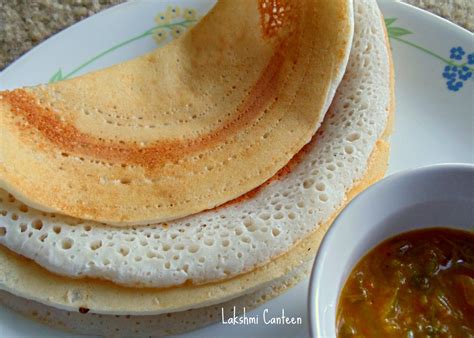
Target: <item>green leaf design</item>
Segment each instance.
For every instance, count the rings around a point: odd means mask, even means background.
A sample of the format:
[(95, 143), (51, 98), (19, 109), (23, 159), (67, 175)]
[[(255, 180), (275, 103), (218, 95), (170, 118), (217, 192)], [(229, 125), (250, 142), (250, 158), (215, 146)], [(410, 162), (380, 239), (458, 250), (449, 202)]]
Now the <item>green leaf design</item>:
[(398, 19), (396, 18), (386, 18), (385, 20), (385, 24), (387, 27), (387, 28)]
[(398, 27), (388, 27), (388, 33), (390, 37), (398, 37), (410, 34), (412, 34), (412, 32), (404, 28)]
[(387, 30), (389, 37), (398, 37), (410, 34), (412, 34), (412, 32), (404, 28), (398, 27), (394, 27), (390, 26), (398, 19), (396, 18), (387, 18), (384, 20), (387, 28)]
[(52, 83), (63, 80), (64, 76), (63, 78), (62, 70), (60, 69), (50, 78), (49, 83)]

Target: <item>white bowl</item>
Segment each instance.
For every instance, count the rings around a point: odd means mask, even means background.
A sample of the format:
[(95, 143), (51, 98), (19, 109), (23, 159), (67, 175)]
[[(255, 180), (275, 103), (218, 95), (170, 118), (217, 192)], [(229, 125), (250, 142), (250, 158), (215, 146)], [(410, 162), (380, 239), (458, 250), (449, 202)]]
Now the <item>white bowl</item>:
[(466, 164), (442, 164), (406, 171), (390, 176), (375, 184), (356, 197), (338, 216), (322, 242), (315, 260), (309, 286), (309, 314), (310, 332), (312, 337), (336, 337), (336, 313), (340, 292), (349, 274), (356, 263), (371, 249), (384, 240), (406, 231), (432, 227), (445, 227), (474, 230), (474, 165)]

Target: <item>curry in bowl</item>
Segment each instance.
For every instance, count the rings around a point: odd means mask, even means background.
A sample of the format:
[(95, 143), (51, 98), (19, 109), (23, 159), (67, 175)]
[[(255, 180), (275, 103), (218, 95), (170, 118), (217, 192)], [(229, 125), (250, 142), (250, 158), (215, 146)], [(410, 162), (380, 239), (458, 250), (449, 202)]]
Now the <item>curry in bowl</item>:
[(350, 274), (341, 293), (336, 318), (337, 334), (340, 338), (351, 337), (474, 337), (474, 232), (456, 230), (441, 228), (431, 228), (422, 230), (406, 232), (385, 241), (378, 245), (359, 261)]

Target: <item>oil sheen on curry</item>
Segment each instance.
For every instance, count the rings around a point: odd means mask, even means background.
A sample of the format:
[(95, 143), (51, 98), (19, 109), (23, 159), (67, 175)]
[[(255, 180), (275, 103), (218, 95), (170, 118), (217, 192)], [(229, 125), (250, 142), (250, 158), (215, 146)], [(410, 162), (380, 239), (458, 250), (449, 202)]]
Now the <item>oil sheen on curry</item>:
[(337, 314), (337, 324), (338, 337), (474, 337), (474, 232), (461, 231), (441, 228), (423, 230), (408, 232), (387, 240), (369, 252), (353, 269), (341, 293)]

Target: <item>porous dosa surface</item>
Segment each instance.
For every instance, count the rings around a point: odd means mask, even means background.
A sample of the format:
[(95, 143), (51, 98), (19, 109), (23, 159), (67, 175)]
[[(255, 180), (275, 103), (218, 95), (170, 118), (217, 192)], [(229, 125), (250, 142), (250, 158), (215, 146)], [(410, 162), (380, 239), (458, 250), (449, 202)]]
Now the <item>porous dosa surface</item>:
[[(218, 304), (253, 292), (286, 275), (299, 266), (312, 261), (322, 239), (336, 214), (332, 218), (313, 232), (288, 252), (267, 264), (241, 276), (217, 283), (201, 285), (191, 285), (174, 288), (159, 289), (143, 288), (127, 288), (106, 281), (85, 279), (73, 279), (56, 275), (47, 271), (35, 263), (0, 246), (0, 288), (23, 298), (33, 300), (60, 309), (78, 312), (81, 307), (89, 309), (91, 313), (95, 313), (119, 315), (149, 315), (176, 312)], [(387, 166), (389, 151), (388, 143), (382, 139), (376, 143), (366, 171), (362, 179), (346, 194), (345, 203), (349, 202), (354, 196), (371, 184), (383, 177)]]
[(3, 191), (0, 195), (0, 243), (17, 253), (33, 260), (50, 271), (73, 278), (86, 277), (106, 279), (125, 286), (168, 287), (189, 283), (200, 284), (231, 278), (263, 265), (286, 252), (301, 240), (327, 223), (345, 201), (346, 194), (367, 170), (368, 160), (385, 128), (392, 102), (393, 89), (389, 49), (384, 33), (384, 24), (375, 1), (356, 1), (356, 32), (347, 71), (325, 120), (317, 135), (294, 162), (289, 173), (261, 188), (249, 198), (226, 206), (162, 225), (117, 228), (53, 214), (45, 214), (20, 203)]
[(164, 47), (131, 61), (70, 80), (36, 87), (0, 92), (0, 185), (28, 205), (41, 210), (117, 225), (135, 225), (176, 219), (220, 205), (245, 193), (262, 184), (284, 166), (313, 136), (320, 124), (344, 73), (352, 40), (353, 28), (352, 0), (306, 0), (296, 1), (242, 0), (221, 0), (199, 23), (182, 37)]
[(222, 310), (226, 321), (234, 312), (238, 315), (242, 313), (244, 308), (247, 314), (251, 310), (285, 292), (307, 276), (312, 265), (307, 263), (257, 291), (228, 301), (223, 303), (196, 309), (160, 315), (138, 316), (122, 315), (120, 316), (73, 312), (58, 309), (33, 301), (18, 297), (4, 291), (0, 291), (0, 303), (25, 316), (54, 328), (77, 334), (94, 335), (109, 337), (158, 337), (181, 334), (222, 320)]

